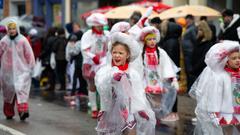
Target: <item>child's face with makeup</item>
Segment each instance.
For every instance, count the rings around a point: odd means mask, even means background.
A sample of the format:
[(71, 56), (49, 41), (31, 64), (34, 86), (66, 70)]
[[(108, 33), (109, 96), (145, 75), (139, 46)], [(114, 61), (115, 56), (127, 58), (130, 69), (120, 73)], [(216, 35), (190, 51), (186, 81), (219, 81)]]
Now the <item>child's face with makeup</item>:
[(155, 48), (157, 44), (157, 40), (155, 35), (154, 37), (151, 33), (150, 35), (147, 35), (145, 39), (145, 43), (147, 47), (151, 48)]
[(240, 52), (239, 51), (236, 51), (231, 53), (228, 55), (227, 67), (228, 66), (229, 68), (236, 69), (240, 68)]

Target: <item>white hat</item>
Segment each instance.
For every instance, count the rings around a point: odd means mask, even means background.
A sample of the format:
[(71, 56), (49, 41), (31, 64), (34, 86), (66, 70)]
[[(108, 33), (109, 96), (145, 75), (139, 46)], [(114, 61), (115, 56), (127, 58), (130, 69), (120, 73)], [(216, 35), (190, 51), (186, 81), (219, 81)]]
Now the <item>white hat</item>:
[(15, 23), (16, 25), (17, 31), (20, 32), (19, 27), (21, 24), (18, 17), (8, 17), (4, 18), (4, 19), (0, 21), (0, 25), (4, 25), (8, 31), (8, 25), (11, 23)]
[(239, 43), (236, 41), (230, 41), (226, 40), (224, 41), (216, 44), (210, 48), (205, 57), (205, 62), (209, 68), (210, 67), (213, 71), (219, 71), (223, 70), (225, 66), (228, 59), (228, 55), (232, 52), (235, 51), (239, 51), (239, 47), (240, 47)]
[(160, 40), (160, 34), (159, 30), (152, 26), (146, 26), (148, 27), (144, 27), (141, 32), (139, 38), (140, 41), (144, 42), (144, 39), (147, 35), (153, 33), (151, 34), (156, 34), (156, 41), (159, 42)]
[(107, 19), (103, 14), (99, 13), (94, 13), (90, 15), (86, 20), (87, 25), (91, 27), (92, 26), (103, 26), (108, 24)]
[(115, 32), (112, 36), (111, 41), (111, 43), (109, 47), (112, 48), (112, 44), (117, 43), (115, 42), (119, 42), (125, 44), (129, 47), (130, 53), (130, 60), (131, 62), (135, 60), (138, 56), (140, 52), (140, 46), (136, 40), (132, 39), (133, 38), (129, 35), (124, 33), (119, 32)]
[(120, 21), (122, 22), (119, 22), (113, 25), (110, 32), (112, 34), (115, 32), (125, 32), (129, 30), (131, 26), (130, 25), (128, 22)]

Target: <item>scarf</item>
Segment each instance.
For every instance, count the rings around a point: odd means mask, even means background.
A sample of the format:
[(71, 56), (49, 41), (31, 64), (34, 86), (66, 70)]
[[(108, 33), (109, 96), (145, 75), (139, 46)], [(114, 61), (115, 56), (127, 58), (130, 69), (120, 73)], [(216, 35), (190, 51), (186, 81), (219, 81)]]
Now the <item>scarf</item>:
[(92, 27), (92, 32), (97, 35), (103, 35), (103, 30), (98, 31), (100, 30), (98, 30), (94, 27)]
[(228, 68), (230, 67), (226, 67), (224, 68), (226, 72), (228, 72), (231, 76), (231, 78), (236, 78), (240, 79), (240, 68), (236, 69)]
[(145, 49), (146, 53), (147, 65), (158, 65), (158, 59), (156, 55), (155, 54), (157, 48), (152, 48), (146, 47)]
[(128, 68), (128, 63), (127, 63), (123, 65), (117, 66), (113, 63), (115, 62), (112, 62), (112, 66), (114, 66), (118, 67), (118, 69), (122, 71), (126, 71)]

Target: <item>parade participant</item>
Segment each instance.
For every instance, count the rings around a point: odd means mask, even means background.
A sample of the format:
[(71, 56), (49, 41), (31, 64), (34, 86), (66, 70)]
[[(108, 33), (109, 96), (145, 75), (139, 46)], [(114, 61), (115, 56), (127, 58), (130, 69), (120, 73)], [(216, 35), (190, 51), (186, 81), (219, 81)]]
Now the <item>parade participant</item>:
[(87, 82), (88, 88), (88, 92), (89, 100), (91, 104), (92, 114), (92, 118), (97, 118), (98, 112), (96, 100), (96, 88), (94, 82), (94, 78), (96, 71), (106, 63), (106, 59), (107, 47), (109, 41), (108, 37), (109, 33), (108, 31), (104, 31), (103, 28), (104, 25), (107, 25), (107, 20), (103, 14), (98, 13), (94, 13), (86, 19), (88, 26), (92, 28), (91, 29), (84, 33), (81, 40), (81, 49), (83, 56), (83, 75), (85, 78)]
[(0, 44), (0, 57), (1, 67), (0, 72), (1, 82), (1, 88), (3, 91), (3, 96), (4, 100), (3, 111), (7, 119), (12, 119), (14, 115), (14, 107), (16, 102), (18, 112), (21, 120), (25, 120), (29, 116), (29, 112), (28, 101), (31, 83), (31, 73), (35, 64), (34, 54), (28, 41), (24, 36), (20, 34), (17, 20), (13, 18), (9, 18), (7, 22), (7, 30), (8, 34), (1, 39)]
[(143, 27), (141, 34), (140, 35), (140, 40), (143, 44), (144, 46), (142, 51), (141, 60), (140, 66), (143, 66), (143, 71), (142, 71), (146, 95), (157, 118), (159, 121), (162, 117), (165, 121), (175, 121), (179, 119), (177, 113), (170, 113), (173, 105), (176, 99), (176, 94), (179, 88), (179, 84), (178, 86), (176, 71), (178, 70), (176, 66), (164, 50), (158, 47), (157, 44), (159, 42), (160, 38), (160, 34), (158, 30), (154, 27), (153, 26)]
[(151, 109), (146, 97), (142, 83), (142, 81), (137, 71), (133, 67), (128, 64), (132, 62), (138, 57), (140, 50), (139, 44), (128, 35), (120, 32), (117, 32), (112, 35), (112, 38), (110, 47), (111, 54), (111, 60), (103, 67), (98, 71), (95, 78), (95, 82), (100, 95), (101, 103), (101, 109), (98, 120), (98, 124), (96, 129), (99, 135), (111, 135), (109, 134), (120, 135), (126, 133), (135, 133), (138, 135), (155, 135), (155, 124), (156, 122), (154, 113)]
[(232, 41), (223, 41), (222, 43), (218, 43), (211, 47), (207, 53), (205, 58), (205, 62), (207, 66), (200, 75), (200, 76), (194, 83), (190, 91), (190, 95), (197, 100), (197, 106), (195, 111), (197, 118), (197, 124), (195, 130), (195, 134), (214, 135), (212, 134), (223, 135), (223, 134), (232, 135), (233, 127), (236, 127), (240, 132), (240, 104), (239, 100), (240, 88), (240, 60), (239, 43)]

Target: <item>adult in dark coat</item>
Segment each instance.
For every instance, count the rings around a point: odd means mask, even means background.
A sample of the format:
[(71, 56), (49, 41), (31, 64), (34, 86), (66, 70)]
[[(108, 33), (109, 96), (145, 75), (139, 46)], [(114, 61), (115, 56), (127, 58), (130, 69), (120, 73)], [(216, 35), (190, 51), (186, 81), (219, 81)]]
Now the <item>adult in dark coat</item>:
[[(169, 56), (178, 67), (180, 67), (180, 40), (179, 40), (181, 36), (182, 32), (182, 27), (179, 25), (173, 22), (171, 22), (167, 20), (166, 20), (161, 23), (161, 39), (160, 44), (159, 44), (161, 48), (165, 50)], [(179, 117), (177, 113), (178, 111), (177, 106), (178, 100), (177, 98), (172, 109), (172, 113), (163, 119), (161, 120), (166, 121), (175, 121), (179, 119)]]
[[(164, 33), (160, 44), (160, 47), (166, 51), (169, 56), (178, 67), (179, 67), (180, 63), (180, 42), (179, 38), (181, 37), (182, 29), (183, 28), (179, 25), (173, 22), (169, 22), (167, 21), (162, 23), (162, 27), (166, 27), (166, 34), (162, 31), (160, 32)], [(167, 26), (164, 26), (165, 25)]]
[(57, 38), (55, 35), (56, 35), (57, 28), (56, 27), (52, 27), (50, 28), (49, 28), (46, 36), (43, 42), (42, 50), (41, 51), (40, 58), (42, 62), (42, 64), (45, 68), (42, 73), (40, 81), (42, 85), (41, 87), (45, 88), (45, 90), (49, 91), (54, 92), (55, 86), (55, 74), (53, 69), (51, 68), (50, 63), (50, 59), (52, 51), (52, 48)]
[(222, 12), (222, 14), (224, 23), (224, 27), (222, 31), (221, 31), (219, 36), (219, 40), (227, 40), (240, 41), (239, 37), (238, 39), (237, 29), (240, 25), (240, 16), (238, 14), (234, 14), (232, 10), (228, 9), (227, 9)]
[(58, 28), (57, 32), (57, 36), (58, 35), (56, 40), (54, 44), (52, 49), (55, 54), (56, 66), (56, 70), (57, 76), (59, 80), (61, 86), (59, 90), (65, 90), (66, 88), (66, 78), (65, 80), (66, 70), (67, 62), (65, 58), (66, 51), (65, 53), (65, 51), (67, 43), (67, 40), (65, 36), (65, 30), (62, 28)]
[[(75, 62), (75, 69), (73, 79), (73, 90), (72, 88), (71, 94), (72, 96), (76, 94), (81, 94), (88, 95), (87, 87), (87, 83), (85, 79), (83, 77), (82, 73), (82, 69), (83, 57), (81, 51), (80, 51), (78, 55), (74, 56), (73, 56), (71, 60)], [(74, 22), (72, 24), (73, 34), (77, 36), (77, 41), (81, 40), (83, 33), (80, 28), (80, 25), (78, 23)], [(79, 80), (80, 84), (80, 90), (76, 93), (75, 94), (77, 83), (77, 79)]]
[(189, 90), (191, 86), (189, 82), (193, 81), (191, 80), (193, 79), (189, 76), (191, 71), (192, 71), (192, 57), (194, 45), (195, 45), (197, 40), (196, 39), (197, 31), (196, 27), (194, 23), (194, 17), (192, 15), (188, 15), (185, 17), (187, 24), (187, 28), (183, 36), (182, 42), (184, 58), (186, 74), (187, 76), (187, 83), (188, 81), (187, 86), (188, 90)]
[(198, 31), (197, 32), (197, 43), (194, 47), (192, 58), (192, 71), (190, 72), (191, 74), (192, 80), (193, 78), (192, 82), (189, 82), (190, 84), (191, 85), (201, 73), (206, 66), (205, 61), (204, 63), (205, 56), (206, 54), (213, 44), (212, 37), (212, 33), (211, 29), (207, 23), (206, 21), (200, 21), (198, 25), (197, 26)]

